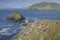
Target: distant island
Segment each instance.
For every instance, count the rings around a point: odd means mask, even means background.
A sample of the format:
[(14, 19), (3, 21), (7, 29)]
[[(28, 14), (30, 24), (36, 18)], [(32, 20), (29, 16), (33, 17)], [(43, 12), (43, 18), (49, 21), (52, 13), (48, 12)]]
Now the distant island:
[(27, 7), (27, 9), (60, 9), (60, 4), (59, 4), (55, 2), (40, 2), (42, 3), (38, 3), (31, 6)]

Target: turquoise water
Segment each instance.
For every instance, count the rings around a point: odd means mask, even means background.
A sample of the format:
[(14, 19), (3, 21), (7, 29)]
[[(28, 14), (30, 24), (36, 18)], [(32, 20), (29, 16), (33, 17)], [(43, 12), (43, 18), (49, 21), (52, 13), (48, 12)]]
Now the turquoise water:
[(8, 17), (12, 12), (17, 11), (22, 14), (25, 18), (32, 21), (33, 20), (41, 20), (45, 19), (54, 20), (60, 20), (60, 10), (32, 10), (20, 9), (1, 9), (0, 12), (0, 40), (10, 40), (11, 36), (12, 37), (23, 29), (23, 26), (17, 23), (12, 22), (7, 20), (6, 17)]

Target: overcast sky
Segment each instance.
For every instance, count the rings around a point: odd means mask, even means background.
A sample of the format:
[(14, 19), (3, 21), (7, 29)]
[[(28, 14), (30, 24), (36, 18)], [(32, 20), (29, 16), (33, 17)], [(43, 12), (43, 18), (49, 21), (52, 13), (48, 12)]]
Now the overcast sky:
[(55, 2), (60, 3), (60, 0), (0, 0), (0, 9), (13, 8), (21, 8), (29, 6), (36, 3), (45, 2)]

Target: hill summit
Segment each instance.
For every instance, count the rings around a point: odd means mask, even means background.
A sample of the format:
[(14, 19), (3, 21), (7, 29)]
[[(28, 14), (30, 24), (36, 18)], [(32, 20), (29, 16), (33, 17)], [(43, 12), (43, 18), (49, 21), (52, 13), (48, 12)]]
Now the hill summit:
[(27, 8), (30, 9), (60, 9), (60, 4), (59, 4), (55, 2), (40, 2), (42, 3), (38, 3), (33, 5)]

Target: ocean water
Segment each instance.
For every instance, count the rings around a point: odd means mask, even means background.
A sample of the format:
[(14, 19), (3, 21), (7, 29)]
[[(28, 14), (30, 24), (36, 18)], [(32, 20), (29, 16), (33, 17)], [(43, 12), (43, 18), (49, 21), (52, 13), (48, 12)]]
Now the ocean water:
[(9, 40), (15, 35), (22, 30), (24, 26), (21, 25), (17, 23), (13, 22), (10, 21), (6, 19), (11, 13), (12, 15), (12, 12), (16, 11), (23, 15), (27, 20), (32, 20), (30, 21), (37, 20), (41, 20), (45, 19), (52, 20), (60, 20), (60, 10), (32, 10), (20, 9), (1, 9), (0, 12), (0, 40)]

